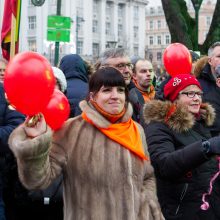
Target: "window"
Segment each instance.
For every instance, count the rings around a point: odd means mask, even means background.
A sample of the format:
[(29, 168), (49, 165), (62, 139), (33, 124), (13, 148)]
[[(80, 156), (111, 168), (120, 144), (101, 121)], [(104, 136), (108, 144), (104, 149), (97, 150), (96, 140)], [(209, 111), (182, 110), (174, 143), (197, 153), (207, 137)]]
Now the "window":
[(158, 29), (162, 28), (161, 27), (161, 20), (158, 20), (157, 23)]
[(93, 43), (93, 56), (95, 57), (99, 57), (99, 44), (97, 43)]
[(36, 52), (37, 50), (36, 39), (35, 38), (31, 38), (29, 39), (28, 40), (28, 47), (30, 51), (32, 51)]
[(119, 37), (123, 36), (123, 28), (122, 24), (118, 24), (118, 35)]
[(118, 7), (118, 17), (121, 18), (123, 17), (123, 4), (119, 4)]
[(98, 12), (98, 0), (93, 0), (93, 13), (97, 14)]
[(106, 22), (106, 35), (110, 35), (111, 33), (111, 23), (110, 22)]
[(154, 44), (154, 41), (153, 36), (149, 36), (149, 44), (152, 45)]
[(30, 16), (29, 15), (28, 20), (29, 29), (33, 29), (31, 30), (36, 29), (36, 16)]
[(133, 54), (136, 56), (138, 56), (138, 50), (139, 48), (138, 47), (134, 47), (133, 50)]
[(97, 20), (93, 20), (93, 33), (98, 33), (98, 21)]
[(139, 29), (138, 26), (134, 26), (133, 28), (134, 36), (133, 34), (134, 38), (135, 39), (137, 40), (138, 38), (138, 33)]
[(161, 52), (157, 52), (157, 61), (161, 61), (162, 59), (162, 53)]
[(111, 16), (111, 12), (112, 6), (110, 2), (107, 2), (106, 5), (106, 16)]
[(150, 9), (150, 14), (154, 14), (154, 8), (152, 6)]
[(139, 13), (139, 7), (138, 6), (134, 6), (134, 10), (133, 11), (134, 15), (134, 19), (137, 20), (138, 20), (139, 16), (138, 17)]
[(165, 44), (170, 44), (170, 37), (171, 36), (167, 35), (165, 37)]
[(209, 16), (207, 17), (206, 18), (206, 26), (208, 26), (208, 28), (211, 24), (211, 17)]
[(162, 8), (163, 7), (159, 6), (157, 8), (159, 14), (162, 14)]
[(152, 19), (149, 23), (150, 28), (149, 26), (149, 28), (152, 30), (154, 27), (154, 23)]
[(83, 42), (82, 41), (78, 41), (77, 44), (77, 51), (79, 55), (81, 55), (83, 51), (82, 52), (83, 48)]
[(157, 44), (160, 45), (161, 45), (161, 36), (157, 36)]

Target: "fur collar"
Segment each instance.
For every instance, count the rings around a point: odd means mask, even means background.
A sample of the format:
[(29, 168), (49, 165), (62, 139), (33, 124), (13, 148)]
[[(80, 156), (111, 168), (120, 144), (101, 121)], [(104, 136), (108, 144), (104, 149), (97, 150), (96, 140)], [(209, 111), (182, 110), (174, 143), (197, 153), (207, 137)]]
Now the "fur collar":
[[(176, 105), (176, 106), (175, 110), (171, 113), (169, 118), (167, 120), (167, 114), (171, 112), (170, 111), (173, 105), (174, 104), (169, 101), (151, 100), (153, 101), (148, 102), (144, 105), (143, 112), (144, 119), (147, 124), (148, 124), (152, 121), (162, 122), (163, 123), (167, 124), (169, 128), (176, 132), (180, 133), (188, 130), (192, 128), (195, 123), (195, 117), (191, 113), (186, 110), (186, 107), (181, 104)], [(201, 111), (201, 116), (204, 120), (206, 125), (210, 127), (213, 123), (215, 118), (215, 113), (214, 109), (210, 104), (204, 103), (203, 102), (201, 109), (206, 110), (202, 112)]]
[[(111, 122), (109, 121), (93, 108), (87, 101), (83, 100), (84, 101), (81, 101), (79, 105), (82, 111), (86, 113), (87, 117), (91, 119), (96, 126), (102, 128), (108, 128), (111, 124)], [(125, 113), (123, 117), (121, 118), (120, 122), (124, 122), (128, 121), (131, 117), (133, 112), (131, 104), (129, 103)]]

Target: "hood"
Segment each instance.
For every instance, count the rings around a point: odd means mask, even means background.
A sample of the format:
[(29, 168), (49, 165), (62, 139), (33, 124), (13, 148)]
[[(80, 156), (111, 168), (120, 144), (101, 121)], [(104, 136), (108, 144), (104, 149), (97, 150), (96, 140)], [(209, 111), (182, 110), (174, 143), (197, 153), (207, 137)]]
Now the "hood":
[(207, 56), (205, 56), (201, 58), (196, 62), (193, 73), (194, 74), (196, 78), (201, 79), (203, 79), (207, 81), (211, 81), (215, 82), (215, 80), (211, 72), (211, 68), (208, 62), (209, 57)]
[(83, 81), (88, 82), (89, 78), (88, 77), (87, 68), (86, 64), (80, 56), (76, 54), (70, 54), (65, 56), (61, 59), (59, 67), (63, 72), (67, 80), (73, 78), (77, 78), (82, 80)]
[[(180, 133), (188, 130), (192, 128), (195, 123), (195, 117), (191, 113), (187, 111), (186, 107), (182, 104), (178, 104), (176, 105), (173, 103), (169, 101), (152, 100), (152, 101), (146, 103), (143, 108), (143, 114), (146, 125), (153, 121), (157, 122), (161, 122), (167, 124), (170, 129), (176, 132)], [(215, 113), (214, 109), (211, 105), (207, 103), (203, 103), (201, 106), (202, 111), (201, 112), (201, 116), (207, 126), (209, 126), (213, 124), (215, 117)]]

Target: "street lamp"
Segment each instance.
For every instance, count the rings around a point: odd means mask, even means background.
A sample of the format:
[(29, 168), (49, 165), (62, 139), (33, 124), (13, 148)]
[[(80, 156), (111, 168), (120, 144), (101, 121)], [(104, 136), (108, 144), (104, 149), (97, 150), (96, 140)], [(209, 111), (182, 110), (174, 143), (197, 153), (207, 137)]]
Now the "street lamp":
[(76, 22), (76, 54), (79, 54), (80, 53), (79, 46), (79, 39), (78, 35), (79, 33), (80, 23), (84, 22), (85, 21), (82, 17), (78, 16), (78, 12), (77, 11)]
[(199, 28), (199, 11), (203, 0), (192, 0), (194, 9), (195, 10), (195, 14), (196, 28), (196, 41), (195, 50), (198, 50), (198, 44)]

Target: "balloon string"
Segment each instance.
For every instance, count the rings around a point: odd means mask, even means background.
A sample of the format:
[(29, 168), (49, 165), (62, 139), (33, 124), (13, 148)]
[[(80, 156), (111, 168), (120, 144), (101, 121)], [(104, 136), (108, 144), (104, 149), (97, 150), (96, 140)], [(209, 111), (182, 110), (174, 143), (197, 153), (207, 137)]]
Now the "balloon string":
[(213, 188), (213, 184), (216, 178), (219, 176), (220, 172), (220, 157), (217, 157), (218, 162), (218, 166), (219, 170), (211, 179), (210, 182), (209, 186), (210, 185), (208, 192), (203, 194), (202, 199), (203, 204), (201, 205), (201, 209), (204, 210), (208, 210), (209, 208), (209, 204), (206, 199), (207, 196), (211, 195)]

